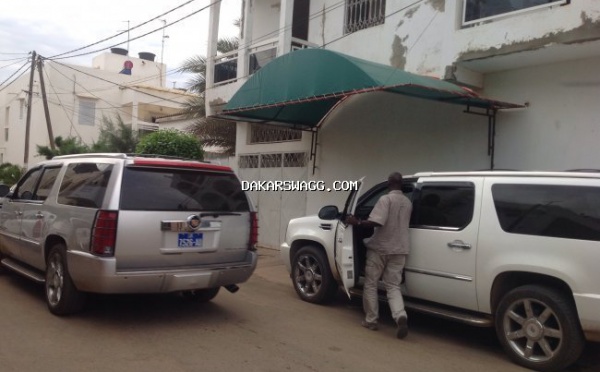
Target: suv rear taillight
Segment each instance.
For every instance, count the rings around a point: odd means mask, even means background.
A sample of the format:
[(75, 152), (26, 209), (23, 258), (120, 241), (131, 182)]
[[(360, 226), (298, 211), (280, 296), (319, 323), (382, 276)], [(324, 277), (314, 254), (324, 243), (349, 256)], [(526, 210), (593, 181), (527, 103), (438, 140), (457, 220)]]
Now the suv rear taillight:
[(90, 249), (93, 254), (106, 257), (109, 256), (114, 256), (117, 229), (118, 213), (117, 211), (99, 210), (96, 214), (92, 230)]
[(256, 250), (256, 245), (258, 242), (258, 221), (257, 212), (250, 212), (250, 233), (249, 240), (248, 249), (252, 251)]

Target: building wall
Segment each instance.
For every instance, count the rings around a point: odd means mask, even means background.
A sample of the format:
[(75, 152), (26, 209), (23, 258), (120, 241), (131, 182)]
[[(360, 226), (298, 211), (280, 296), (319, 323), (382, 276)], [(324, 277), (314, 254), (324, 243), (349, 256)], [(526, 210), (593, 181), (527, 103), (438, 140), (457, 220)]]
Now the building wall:
[[(489, 169), (490, 159), (487, 154), (487, 118), (463, 113), (464, 107), (387, 93), (367, 93), (347, 100), (328, 118), (319, 134), (317, 161), (317, 169), (311, 179), (324, 181), (329, 186), (336, 180), (355, 180), (365, 177), (363, 191), (380, 182), (384, 181), (391, 172), (398, 171), (406, 175), (421, 171), (468, 170)], [(335, 204), (342, 207), (348, 192), (308, 192), (306, 213), (314, 214), (325, 204)]]
[(600, 94), (600, 57), (582, 60), (558, 63), (488, 74), (485, 79), (486, 94), (506, 96), (517, 102), (529, 102), (529, 108), (512, 112), (501, 112), (498, 117), (496, 144), (497, 144), (497, 164), (499, 168), (558, 170), (589, 168), (599, 169), (600, 149), (600, 109), (598, 105)]
[[(125, 124), (132, 125), (134, 129), (149, 124), (157, 128), (162, 127), (152, 123), (152, 116), (168, 115), (179, 111), (180, 104), (190, 97), (183, 92), (151, 85), (159, 82), (156, 71), (159, 64), (130, 57), (106, 53), (94, 59), (94, 68), (51, 62), (46, 62), (44, 66), (44, 79), (53, 133), (54, 137), (76, 137), (86, 144), (91, 145), (97, 138), (105, 116), (114, 121), (118, 114)], [(0, 93), (0, 103), (2, 110), (0, 117), (0, 148), (3, 162), (32, 165), (45, 159), (37, 155), (36, 145), (48, 146), (50, 142), (42, 102), (38, 71), (37, 70), (34, 79), (29, 148), (29, 158), (24, 161), (26, 110), (21, 117), (21, 98), (26, 104), (28, 96), (23, 92), (28, 90), (29, 75), (24, 75)], [(93, 123), (80, 124), (80, 100), (88, 100), (95, 103)], [(134, 64), (133, 72), (138, 68), (138, 73), (131, 75), (120, 74), (117, 66), (121, 59), (131, 60)], [(172, 121), (163, 127), (179, 128), (190, 123), (185, 121), (176, 122)], [(8, 142), (5, 137), (5, 127), (9, 130)], [(6, 107), (9, 107), (9, 116), (6, 115)]]

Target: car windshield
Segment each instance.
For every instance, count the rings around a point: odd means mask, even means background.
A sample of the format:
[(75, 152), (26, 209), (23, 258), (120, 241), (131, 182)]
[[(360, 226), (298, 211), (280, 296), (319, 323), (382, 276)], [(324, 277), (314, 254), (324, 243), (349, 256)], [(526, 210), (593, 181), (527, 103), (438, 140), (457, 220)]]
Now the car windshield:
[(227, 172), (215, 172), (181, 169), (162, 169), (138, 167), (127, 167), (124, 171), (120, 204), (122, 210), (184, 211), (244, 212), (249, 210), (248, 200), (241, 187), (241, 183), (233, 173)]

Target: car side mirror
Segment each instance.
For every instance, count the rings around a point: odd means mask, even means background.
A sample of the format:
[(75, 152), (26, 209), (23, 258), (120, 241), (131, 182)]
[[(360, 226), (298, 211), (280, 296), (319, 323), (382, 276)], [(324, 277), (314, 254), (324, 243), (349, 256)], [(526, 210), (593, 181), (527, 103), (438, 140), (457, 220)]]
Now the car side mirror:
[(0, 184), (0, 197), (4, 197), (8, 196), (10, 191), (10, 187), (6, 185), (2, 184)]
[(325, 220), (333, 220), (339, 218), (339, 211), (337, 207), (338, 206), (330, 205), (329, 206), (325, 206), (321, 208), (318, 214), (318, 218)]

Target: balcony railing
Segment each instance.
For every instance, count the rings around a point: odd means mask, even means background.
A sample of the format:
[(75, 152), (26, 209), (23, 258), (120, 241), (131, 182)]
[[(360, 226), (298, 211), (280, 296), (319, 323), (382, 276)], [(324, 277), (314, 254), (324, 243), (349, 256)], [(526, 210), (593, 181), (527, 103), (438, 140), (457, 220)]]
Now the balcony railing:
[[(249, 49), (248, 69), (250, 76), (259, 70), (272, 60), (277, 57), (277, 50), (278, 38), (271, 38), (254, 44)], [(238, 66), (238, 51), (233, 51), (215, 57), (214, 78), (214, 85), (220, 85), (230, 83), (236, 81), (238, 77), (237, 64)], [(316, 44), (296, 38), (292, 38), (291, 49), (294, 50), (319, 47)]]
[(218, 56), (215, 58), (214, 73), (214, 85), (223, 84), (237, 80), (237, 77), (238, 51), (232, 51)]
[(463, 20), (462, 25), (466, 26), (488, 21), (499, 18), (518, 14), (543, 8), (568, 4), (571, 0), (511, 0), (499, 1), (477, 0), (463, 0)]

